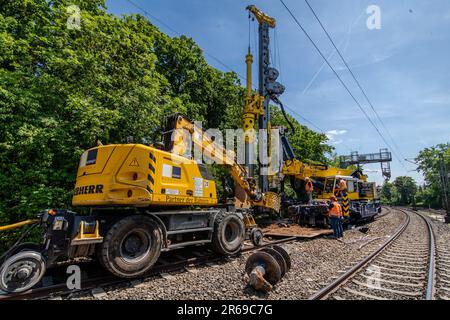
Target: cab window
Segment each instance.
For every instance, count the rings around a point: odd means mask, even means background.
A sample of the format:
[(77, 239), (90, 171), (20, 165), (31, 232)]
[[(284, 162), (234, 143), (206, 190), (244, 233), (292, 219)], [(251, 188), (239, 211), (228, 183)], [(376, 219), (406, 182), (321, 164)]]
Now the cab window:
[(325, 193), (332, 193), (334, 192), (334, 188), (335, 180), (334, 178), (330, 178), (326, 180), (325, 191)]
[(351, 193), (356, 191), (356, 189), (355, 182), (353, 181), (347, 181), (347, 188), (348, 192), (350, 192)]

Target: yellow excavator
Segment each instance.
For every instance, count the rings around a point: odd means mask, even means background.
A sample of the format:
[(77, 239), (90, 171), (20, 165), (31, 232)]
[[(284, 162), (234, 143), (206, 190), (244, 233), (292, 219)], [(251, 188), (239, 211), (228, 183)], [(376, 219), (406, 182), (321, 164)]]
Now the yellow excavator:
[[(142, 275), (154, 265), (162, 251), (168, 251), (184, 247), (208, 244), (216, 252), (223, 255), (231, 255), (239, 252), (244, 240), (248, 235), (256, 245), (261, 242), (262, 233), (257, 227), (252, 215), (256, 211), (280, 211), (280, 195), (259, 187), (252, 174), (248, 172), (246, 167), (237, 163), (235, 153), (227, 150), (193, 122), (180, 114), (175, 114), (166, 118), (162, 144), (148, 145), (131, 143), (103, 145), (99, 142), (98, 146), (84, 152), (80, 160), (72, 202), (73, 207), (84, 213), (77, 213), (69, 210), (49, 209), (38, 214), (38, 218), (7, 226), (0, 227), (0, 232), (32, 224), (15, 245), (0, 258), (0, 290), (7, 292), (23, 292), (35, 286), (41, 279), (47, 268), (64, 259), (96, 256), (105, 269), (117, 276), (127, 278)], [(218, 204), (216, 184), (206, 166), (192, 157), (192, 147), (212, 160), (227, 167), (235, 183), (235, 196), (224, 204)], [(44, 240), (39, 244), (19, 243), (35, 226), (42, 226)], [(267, 17), (255, 11), (258, 19), (267, 19)], [(257, 8), (249, 7), (250, 11)]]
[[(24, 244), (11, 248), (3, 258), (0, 270), (0, 289), (7, 292), (21, 292), (29, 289), (39, 282), (48, 267), (61, 259), (95, 256), (108, 271), (119, 277), (135, 277), (143, 274), (153, 266), (161, 252), (194, 245), (210, 244), (213, 250), (222, 255), (231, 255), (239, 252), (246, 235), (250, 235), (257, 245), (263, 235), (257, 227), (251, 213), (258, 207), (279, 212), (280, 200), (278, 194), (270, 192), (259, 193), (253, 180), (249, 178), (245, 168), (236, 162), (234, 153), (225, 149), (203, 130), (181, 114), (175, 114), (166, 118), (163, 145), (123, 144), (101, 145), (84, 152), (80, 160), (72, 203), (74, 207), (88, 208), (88, 214), (83, 215), (67, 210), (48, 210), (41, 213), (38, 220), (28, 222), (41, 224), (44, 228), (43, 244)], [(192, 146), (212, 160), (227, 167), (236, 185), (235, 198), (225, 205), (218, 205), (216, 185), (206, 166), (193, 159), (190, 151)], [(1, 230), (19, 227), (28, 223), (6, 227)]]

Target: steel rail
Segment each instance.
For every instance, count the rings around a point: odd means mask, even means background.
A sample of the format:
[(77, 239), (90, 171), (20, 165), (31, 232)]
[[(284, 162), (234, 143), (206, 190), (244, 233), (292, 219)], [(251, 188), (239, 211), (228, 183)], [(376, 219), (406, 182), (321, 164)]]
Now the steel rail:
[(421, 214), (416, 212), (414, 212), (424, 220), (427, 225), (429, 232), (429, 257), (428, 272), (427, 283), (426, 300), (434, 300), (435, 288), (436, 276), (435, 278), (436, 272), (435, 256), (436, 252), (435, 237), (430, 221)]
[[(165, 272), (173, 272), (181, 270), (189, 266), (197, 267), (205, 264), (209, 262), (217, 262), (227, 258), (213, 253), (204, 256), (196, 257), (190, 257), (182, 260), (155, 266), (147, 273), (143, 276), (135, 278), (119, 278), (109, 274), (82, 281), (81, 285), (82, 289), (68, 289), (65, 282), (47, 286), (35, 288), (22, 293), (14, 294), (8, 294), (0, 295), (0, 301), (6, 300), (42, 299), (51, 297), (53, 295), (63, 295), (81, 292), (84, 291), (103, 286), (117, 285), (135, 280), (144, 280), (161, 274)], [(297, 237), (289, 237), (272, 241), (263, 244), (257, 247), (244, 248), (237, 254), (227, 257), (230, 258), (234, 258), (239, 256), (240, 254), (255, 251), (272, 245), (291, 242), (297, 240)]]
[(382, 252), (391, 244), (405, 231), (408, 226), (410, 222), (410, 216), (402, 210), (398, 210), (404, 213), (406, 218), (404, 223), (398, 228), (394, 234), (394, 236), (387, 240), (382, 246), (365, 258), (352, 267), (351, 269), (345, 272), (340, 276), (329, 284), (308, 298), (308, 300), (319, 300), (324, 298), (337, 289), (346, 282), (346, 280), (355, 274)]

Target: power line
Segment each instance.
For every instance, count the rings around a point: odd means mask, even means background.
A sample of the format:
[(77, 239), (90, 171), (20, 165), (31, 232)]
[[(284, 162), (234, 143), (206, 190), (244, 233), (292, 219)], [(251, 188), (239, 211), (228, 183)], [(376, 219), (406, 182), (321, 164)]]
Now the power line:
[[(291, 108), (285, 105), (284, 106), (285, 108), (291, 111), (291, 113), (292, 113), (304, 121), (308, 123), (315, 128), (322, 134), (327, 135), (327, 133), (321, 128), (314, 123), (303, 116)], [(347, 144), (343, 143), (341, 144), (346, 147), (349, 151), (353, 151)]]
[[(169, 30), (176, 35), (181, 36), (182, 34), (167, 24), (163, 21), (152, 14), (151, 14), (146, 10), (132, 1), (133, 0), (127, 0), (130, 4), (142, 12), (147, 16), (158, 22)], [(247, 78), (241, 75), (218, 58), (209, 53), (205, 50), (203, 50), (205, 54), (212, 58), (224, 67), (230, 71), (236, 73), (245, 83)], [(293, 109), (286, 107), (288, 109), (293, 113), (303, 120), (311, 125), (322, 133), (325, 131), (323, 130), (311, 121), (297, 113)], [(256, 30), (254, 27), (255, 38), (254, 36), (256, 42)], [(255, 45), (256, 49), (257, 49), (256, 43)], [(278, 54), (279, 56), (279, 51)]]
[[(125, 0), (128, 2), (133, 6), (142, 12), (148, 17), (149, 17), (158, 22), (172, 32), (178, 36), (182, 36), (182, 34), (170, 26), (160, 19), (150, 13), (146, 10), (135, 3), (131, 0)], [(242, 80), (246, 81), (246, 78), (234, 70), (218, 58), (213, 55), (205, 50), (203, 48), (203, 52), (208, 56), (214, 60), (228, 70), (237, 74)]]
[(336, 71), (322, 52), (318, 47), (314, 41), (295, 16), (289, 8), (284, 2), (285, 1), (281, 0), (280, 1), (289, 13), (293, 19), (309, 40), (313, 45), (317, 51), (325, 61), (329, 67), (333, 72), (340, 82), (345, 89), (357, 105), (360, 110), (375, 129), (385, 144), (391, 148), (401, 165), (405, 167), (403, 163), (399, 160), (400, 158), (396, 155), (394, 150), (386, 140), (378, 128), (361, 105)]
[(333, 40), (329, 33), (326, 29), (318, 16), (315, 11), (307, 0), (304, 0), (325, 33), (343, 62), (350, 73), (352, 77), (363, 94), (368, 103), (375, 114), (378, 120), (382, 125), (399, 153), (404, 158), (400, 149), (393, 138), (388, 129), (377, 112), (362, 86), (358, 80), (350, 67)]

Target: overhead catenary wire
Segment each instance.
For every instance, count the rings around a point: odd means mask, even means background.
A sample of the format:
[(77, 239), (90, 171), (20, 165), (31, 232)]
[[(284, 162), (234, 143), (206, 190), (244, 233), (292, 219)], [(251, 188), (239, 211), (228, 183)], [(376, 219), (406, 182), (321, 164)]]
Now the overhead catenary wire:
[[(177, 35), (178, 36), (182, 36), (182, 33), (179, 32), (167, 24), (163, 21), (152, 14), (151, 14), (146, 10), (131, 0), (125, 0), (128, 2), (133, 6), (142, 12), (148, 17), (150, 17), (154, 20), (158, 22), (173, 33)], [(214, 60), (228, 70), (228, 71), (236, 73), (238, 77), (245, 81), (246, 79), (245, 77), (238, 73), (225, 63), (214, 55), (203, 49), (203, 52), (212, 59)]]
[(379, 129), (373, 121), (353, 94), (337, 72), (326, 57), (306, 30), (302, 25), (297, 18), (283, 0), (279, 0), (288, 12), (294, 21), (306, 36), (329, 67), (356, 104), (366, 118), (374, 128), (385, 144), (391, 148), (401, 165), (405, 167), (404, 163), (400, 159), (396, 154)]
[[(336, 51), (354, 80), (358, 87), (360, 89), (369, 105), (386, 132), (393, 143), (397, 150), (404, 159), (404, 157), (401, 151), (384, 122), (379, 115), (368, 96), (366, 92), (363, 88), (359, 81), (343, 56), (339, 49), (336, 45), (331, 36), (318, 16), (313, 8), (310, 4), (308, 0), (304, 0), (307, 5), (318, 22), (324, 32)], [(395, 150), (392, 147), (393, 153)]]
[[(138, 5), (132, 0), (125, 0), (133, 6), (139, 10), (146, 16), (158, 22), (170, 31), (180, 37), (182, 34), (166, 23), (152, 14), (151, 14), (145, 9)], [(246, 77), (237, 72), (222, 61), (218, 58), (204, 50), (203, 51), (204, 53), (224, 67), (228, 70), (235, 73), (242, 80), (246, 83)], [(291, 108), (285, 105), (285, 108), (289, 110), (299, 118), (313, 127), (317, 129), (322, 133), (325, 134), (324, 130), (317, 126), (315, 123), (296, 112)], [(255, 24), (253, 24), (253, 31), (254, 35), (253, 39), (254, 43), (254, 49), (257, 53), (258, 49), (257, 42), (257, 32)], [(279, 51), (278, 54), (278, 61), (279, 59)]]

